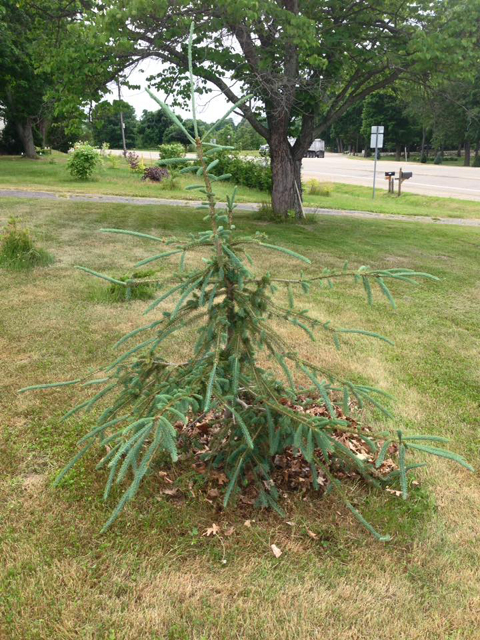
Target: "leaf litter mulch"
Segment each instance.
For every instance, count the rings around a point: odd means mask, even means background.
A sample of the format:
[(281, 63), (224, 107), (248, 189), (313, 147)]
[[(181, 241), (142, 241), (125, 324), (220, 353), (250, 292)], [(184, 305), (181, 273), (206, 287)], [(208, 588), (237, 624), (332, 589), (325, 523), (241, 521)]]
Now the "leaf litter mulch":
[[(180, 500), (197, 497), (198, 493), (203, 493), (206, 500), (215, 506), (218, 510), (222, 510), (222, 493), (229, 480), (222, 467), (213, 468), (202, 460), (210, 451), (211, 444), (220, 429), (222, 418), (220, 414), (210, 412), (195, 419), (185, 425), (179, 422), (177, 426), (179, 440), (187, 438), (193, 451), (194, 460), (191, 465), (199, 481), (191, 480), (186, 487), (180, 476), (185, 475), (185, 469), (159, 472), (163, 487), (161, 493), (169, 498)], [(311, 465), (298, 450), (288, 446), (281, 454), (273, 456), (274, 471), (272, 475), (273, 483), (282, 498), (286, 498), (292, 494), (304, 496), (315, 489), (315, 495), (323, 495), (329, 488), (329, 480), (321, 470), (314, 480)], [(383, 462), (377, 469), (375, 465), (377, 456), (360, 436), (342, 431), (335, 431), (332, 436), (347, 448), (367, 466), (375, 470), (375, 476), (381, 480), (398, 468), (392, 457), (398, 453), (398, 447), (395, 443), (390, 446)], [(247, 474), (247, 482), (236, 496), (238, 504), (247, 507), (256, 503), (259, 491), (252, 474)], [(312, 403), (307, 409), (285, 399), (284, 404), (296, 411), (320, 417), (329, 417), (328, 408), (323, 404)], [(362, 478), (357, 472), (329, 460), (329, 472), (339, 480), (357, 480)], [(358, 422), (352, 417), (345, 415), (340, 407), (335, 406), (337, 418), (347, 421), (352, 430), (358, 429)], [(320, 459), (324, 458), (319, 448), (314, 452)], [(368, 436), (368, 429), (362, 427), (362, 434)], [(401, 493), (391, 489), (386, 490), (395, 495)], [(379, 442), (378, 452), (383, 443)]]

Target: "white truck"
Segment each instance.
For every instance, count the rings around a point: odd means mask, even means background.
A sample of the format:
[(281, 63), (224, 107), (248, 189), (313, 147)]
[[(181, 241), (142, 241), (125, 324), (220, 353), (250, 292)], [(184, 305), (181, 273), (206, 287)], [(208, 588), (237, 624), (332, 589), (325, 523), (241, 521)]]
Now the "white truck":
[[(315, 139), (304, 155), (304, 157), (313, 158), (324, 158), (325, 154), (325, 142), (320, 139)], [(269, 155), (269, 144), (260, 145), (259, 152), (261, 156), (265, 157)], [(292, 146), (295, 144), (296, 138), (288, 138), (290, 145)]]

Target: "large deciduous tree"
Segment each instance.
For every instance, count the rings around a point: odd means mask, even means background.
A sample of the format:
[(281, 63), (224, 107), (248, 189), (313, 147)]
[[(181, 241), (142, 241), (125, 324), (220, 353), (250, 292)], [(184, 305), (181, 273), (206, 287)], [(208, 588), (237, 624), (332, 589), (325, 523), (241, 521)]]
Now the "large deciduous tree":
[[(93, 6), (96, 0), (0, 0), (0, 114), (9, 123), (10, 131), (14, 129), (26, 155), (32, 158), (36, 157), (35, 138), (44, 146), (46, 142), (49, 129), (54, 122), (56, 128), (54, 136), (58, 136), (59, 128), (68, 129), (70, 125), (55, 116), (56, 102), (68, 93), (69, 78), (65, 76), (60, 80), (53, 75), (48, 65), (41, 64), (52, 52), (60, 50), (69, 24), (81, 18)], [(68, 119), (78, 119), (80, 113), (78, 109), (79, 97), (75, 94), (75, 99), (69, 104)]]
[[(87, 72), (95, 74), (103, 64), (105, 81), (113, 79), (120, 71), (153, 57), (163, 63), (162, 71), (150, 81), (158, 88), (179, 98), (185, 96), (188, 59), (186, 41), (190, 21), (195, 20), (194, 72), (204, 90), (218, 89), (234, 104), (242, 93), (252, 94), (253, 98), (237, 109), (270, 146), (273, 181), (272, 204), (277, 211), (285, 214), (292, 209), (301, 212), (295, 181), (299, 187), (302, 158), (314, 138), (321, 136), (352, 107), (372, 93), (390, 85), (401, 77), (425, 76), (432, 70), (458, 74), (476, 57), (479, 33), (480, 0), (369, 0), (199, 0), (101, 0), (84, 20), (81, 34), (73, 33), (74, 43), (82, 37), (82, 48), (67, 60), (75, 70), (71, 77)], [(287, 138), (296, 133), (296, 142), (292, 146)]]

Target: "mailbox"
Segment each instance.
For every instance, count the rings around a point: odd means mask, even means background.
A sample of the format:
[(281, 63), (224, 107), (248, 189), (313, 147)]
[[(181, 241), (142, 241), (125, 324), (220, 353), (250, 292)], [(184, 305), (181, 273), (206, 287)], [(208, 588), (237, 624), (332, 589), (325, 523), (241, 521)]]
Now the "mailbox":
[(413, 173), (411, 172), (402, 172), (402, 178), (403, 180), (410, 179), (412, 177)]
[(388, 178), (395, 176), (395, 172), (385, 172), (385, 177)]

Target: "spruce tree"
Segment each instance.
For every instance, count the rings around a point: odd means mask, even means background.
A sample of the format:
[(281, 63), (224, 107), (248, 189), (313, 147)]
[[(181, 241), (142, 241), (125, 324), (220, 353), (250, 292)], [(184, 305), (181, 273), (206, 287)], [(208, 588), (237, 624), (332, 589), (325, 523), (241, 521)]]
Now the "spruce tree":
[[(191, 63), (192, 34), (190, 38), (190, 67), (193, 137), (164, 102), (150, 94), (196, 149), (196, 159), (179, 158), (162, 161), (166, 165), (184, 164), (182, 173), (194, 173), (202, 182), (186, 187), (200, 192), (209, 228), (182, 241), (116, 228), (100, 230), (147, 239), (165, 248), (135, 265), (141, 266), (176, 255), (181, 258), (178, 282), (149, 305), (147, 313), (158, 311), (166, 300), (176, 300), (173, 309), (124, 336), (115, 346), (134, 344), (102, 370), (102, 377), (29, 387), (21, 391), (71, 385), (99, 385), (100, 391), (68, 412), (64, 418), (92, 409), (101, 401), (109, 400), (94, 428), (79, 441), (81, 448), (56, 479), (58, 485), (73, 466), (98, 443), (104, 453), (96, 469), (108, 469), (104, 498), (108, 498), (114, 483), (126, 488), (103, 530), (108, 529), (139, 490), (142, 481), (156, 462), (165, 460), (165, 453), (174, 461), (191, 446), (187, 438), (177, 438), (182, 426), (209, 415), (217, 428), (203, 459), (213, 467), (222, 467), (228, 479), (222, 502), (226, 507), (246, 478), (257, 486), (257, 505), (281, 510), (278, 491), (272, 479), (275, 456), (290, 448), (301, 453), (311, 468), (314, 489), (319, 473), (328, 479), (330, 487), (338, 492), (354, 516), (378, 539), (385, 540), (348, 501), (337, 470), (353, 471), (379, 489), (399, 481), (404, 499), (408, 494), (407, 473), (419, 464), (407, 464), (407, 455), (416, 451), (451, 459), (470, 469), (463, 457), (433, 445), (446, 442), (445, 438), (426, 435), (412, 436), (368, 430), (339, 416), (348, 416), (352, 406), (369, 404), (390, 416), (382, 401), (383, 392), (372, 387), (346, 380), (304, 358), (273, 329), (272, 321), (281, 320), (304, 332), (313, 341), (319, 331), (339, 348), (341, 336), (351, 332), (385, 340), (384, 336), (364, 330), (336, 328), (331, 322), (322, 323), (295, 305), (294, 290), (307, 292), (311, 286), (350, 278), (364, 288), (370, 305), (375, 287), (395, 306), (387, 281), (416, 282), (415, 278), (433, 278), (428, 274), (402, 268), (388, 269), (325, 269), (316, 277), (276, 278), (269, 273), (257, 274), (248, 250), (281, 251), (286, 258), (309, 264), (311, 260), (287, 248), (268, 243), (264, 234), (244, 235), (234, 225), (235, 189), (224, 207), (218, 207), (213, 186), (229, 176), (214, 176), (215, 155), (227, 147), (207, 142), (238, 105), (231, 108), (222, 119), (200, 137), (197, 126), (194, 85)], [(191, 327), (198, 327), (197, 339), (186, 362), (174, 363), (162, 356), (162, 348), (169, 337)], [(367, 463), (342, 443), (339, 432), (360, 438), (374, 453), (375, 463)], [(187, 254), (207, 248), (210, 252), (202, 266), (186, 274), (182, 269)], [(377, 472), (394, 442), (398, 453), (398, 468), (385, 476)], [(275, 294), (282, 287), (286, 289), (288, 304), (281, 304)], [(308, 410), (319, 403), (327, 409), (322, 416)], [(267, 369), (259, 364), (259, 354), (266, 355), (270, 365)], [(339, 397), (344, 413), (337, 412), (335, 401)], [(308, 380), (307, 385), (299, 386), (298, 379)]]

